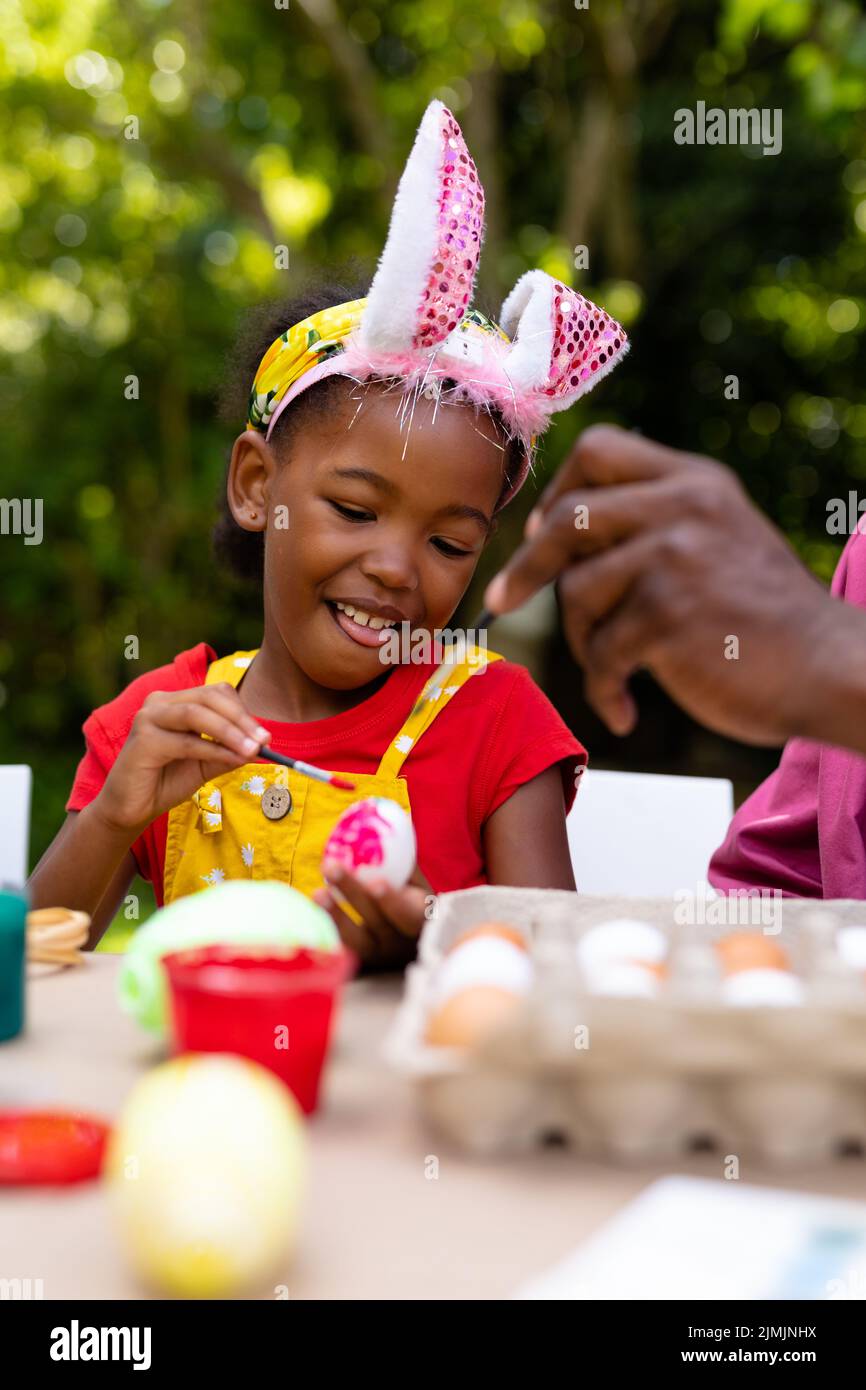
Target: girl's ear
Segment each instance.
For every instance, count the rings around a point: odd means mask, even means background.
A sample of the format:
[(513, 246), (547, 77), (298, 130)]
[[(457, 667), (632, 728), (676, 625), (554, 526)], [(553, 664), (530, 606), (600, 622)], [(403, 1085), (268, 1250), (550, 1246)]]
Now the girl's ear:
[(439, 100), (428, 106), (420, 125), (396, 195), (387, 241), (370, 290), (360, 332), (361, 341), (372, 351), (397, 354), (419, 348), (431, 349), (446, 339), (462, 319), (471, 301), (484, 230), (484, 192), (456, 119)]
[(267, 521), (269, 489), (279, 466), (276, 455), (258, 430), (248, 429), (235, 439), (227, 472), (227, 499), (230, 512), (239, 526), (248, 531), (264, 531)]
[(547, 415), (565, 409), (596, 384), (618, 363), (628, 350), (628, 338), (619, 323), (579, 293), (554, 280), (542, 270), (533, 270), (523, 275), (503, 305), (501, 319), (503, 329), (514, 340), (506, 358), (506, 370), (516, 393), (531, 395)]

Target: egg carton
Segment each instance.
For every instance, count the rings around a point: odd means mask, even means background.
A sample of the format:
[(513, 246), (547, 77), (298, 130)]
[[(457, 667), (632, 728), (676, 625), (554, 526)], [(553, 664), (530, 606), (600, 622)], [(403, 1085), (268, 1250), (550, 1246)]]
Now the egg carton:
[[(568, 892), (486, 886), (442, 895), (421, 936), (417, 961), (407, 971), (404, 996), (385, 1044), (386, 1058), (415, 1084), (423, 1112), (436, 1128), (473, 1153), (492, 1154), (523, 1150), (555, 1138), (590, 1156), (643, 1162), (676, 1158), (698, 1147), (775, 1162), (812, 1162), (845, 1152), (866, 1152), (866, 976), (841, 962), (834, 945), (838, 927), (866, 924), (866, 903), (844, 900), (821, 902), (787, 899), (776, 903), (771, 939), (783, 946), (804, 986), (802, 1003), (785, 1006), (733, 1006), (720, 1000), (718, 983), (676, 964), (690, 961), (690, 952), (732, 930), (753, 930), (742, 917), (726, 926), (682, 926), (674, 899), (593, 897)], [(439, 964), (459, 933), (491, 919), (510, 924), (523, 932), (534, 967), (532, 987), (499, 1030), (470, 1052), (428, 1045), (424, 1037)], [(623, 917), (650, 923), (670, 936), (670, 973), (655, 998), (618, 998), (587, 990), (575, 945), (588, 928)]]

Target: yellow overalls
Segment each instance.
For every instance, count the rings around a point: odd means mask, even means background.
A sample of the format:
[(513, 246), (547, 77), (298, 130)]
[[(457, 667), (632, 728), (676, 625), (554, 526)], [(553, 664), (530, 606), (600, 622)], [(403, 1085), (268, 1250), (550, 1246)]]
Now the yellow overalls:
[[(356, 785), (352, 792), (311, 780), (292, 769), (263, 762), (250, 763), (213, 779), (169, 813), (164, 875), (164, 902), (169, 902), (229, 879), (278, 879), (309, 895), (324, 884), (320, 867), (324, 846), (337, 819), (351, 803), (373, 795), (391, 798), (411, 814), (407, 783), (400, 773), (406, 757), (427, 728), (466, 681), (483, 670), (487, 662), (502, 659), (497, 653), (467, 646), (464, 659), (449, 666), (443, 677), (441, 667), (431, 676), (398, 734), (386, 750), (375, 774), (345, 773)], [(209, 666), (205, 684), (225, 682), (237, 687), (256, 653), (255, 649), (218, 659)]]

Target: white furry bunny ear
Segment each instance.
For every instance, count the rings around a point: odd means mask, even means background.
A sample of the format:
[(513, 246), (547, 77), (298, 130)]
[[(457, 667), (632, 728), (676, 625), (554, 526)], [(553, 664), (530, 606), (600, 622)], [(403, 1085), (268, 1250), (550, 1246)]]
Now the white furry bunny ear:
[(451, 113), (439, 100), (429, 104), (420, 125), (396, 195), (387, 241), (369, 293), (360, 332), (363, 344), (373, 352), (397, 354), (416, 349), (432, 349), (447, 338), (464, 317), (472, 295), (484, 230), (484, 193), (460, 128)]
[(506, 370), (518, 396), (530, 394), (547, 414), (564, 410), (590, 389), (618, 363), (628, 350), (628, 340), (620, 325), (590, 300), (558, 282), (540, 269), (525, 273), (503, 305), (501, 325), (513, 340), (506, 362)]

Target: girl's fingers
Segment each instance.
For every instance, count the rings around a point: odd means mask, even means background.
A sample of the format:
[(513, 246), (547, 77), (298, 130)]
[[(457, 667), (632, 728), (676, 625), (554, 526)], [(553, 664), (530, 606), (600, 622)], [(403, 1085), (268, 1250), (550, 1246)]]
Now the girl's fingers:
[[(187, 705), (208, 709), (236, 727), (245, 738), (255, 741), (258, 747), (267, 742), (270, 732), (246, 711), (236, 690), (226, 682), (209, 686), (197, 687), (191, 690), (172, 692), (158, 697), (153, 712), (168, 708)], [(164, 722), (158, 713), (158, 722)], [(145, 701), (147, 707), (151, 702)]]
[(214, 685), (201, 687), (203, 700), (211, 707), (237, 723), (247, 736), (252, 738), (260, 744), (267, 743), (271, 732), (257, 721), (245, 708), (235, 688), (225, 683), (219, 683)]
[[(423, 919), (426, 896), (421, 888), (406, 890), (393, 890), (384, 882), (378, 885), (361, 884), (356, 877), (338, 865), (326, 861), (323, 865), (323, 872), (327, 880), (363, 919), (368, 942), (363, 958), (374, 964), (404, 964), (411, 956)], [(414, 911), (390, 897), (407, 891), (417, 896), (414, 903)], [(396, 918), (391, 920), (386, 903), (396, 911)]]
[(325, 860), (322, 865), (323, 876), (364, 920), (367, 927), (375, 936), (379, 936), (387, 926), (385, 918), (378, 904), (365, 886), (355, 876), (333, 861)]
[(432, 895), (433, 891), (431, 885), (417, 863), (417, 861), (409, 880), (410, 884), (414, 885), (423, 890), (425, 894)]
[(154, 727), (171, 732), (190, 732), (207, 736), (216, 743), (234, 751), (239, 757), (253, 759), (261, 747), (261, 741), (247, 733), (237, 722), (219, 713), (208, 704), (193, 700), (179, 701), (156, 705), (151, 714)]
[(201, 786), (243, 765), (232, 755), (227, 763), (219, 763), (211, 761), (209, 756), (203, 759), (199, 756), (198, 760), (201, 773)]
[(195, 734), (156, 730), (149, 741), (147, 762), (152, 761), (155, 767), (164, 767), (173, 762), (191, 759), (205, 763), (216, 764), (226, 771), (241, 766), (246, 759), (246, 755), (240, 755), (233, 750), (211, 740), (206, 740)]
[(254, 741), (259, 748), (268, 741), (271, 732), (247, 712), (234, 688), (223, 683), (199, 688), (197, 702), (204, 705), (236, 726), (245, 738)]
[(317, 889), (312, 895), (315, 902), (329, 913), (339, 933), (343, 944), (363, 960), (369, 960), (375, 949), (375, 943), (365, 925), (355, 923), (340, 907), (327, 889)]
[(423, 887), (408, 885), (402, 888), (395, 888), (384, 881), (369, 884), (370, 894), (377, 903), (391, 927), (407, 938), (416, 940), (424, 924), (426, 907), (429, 894), (424, 891)]

